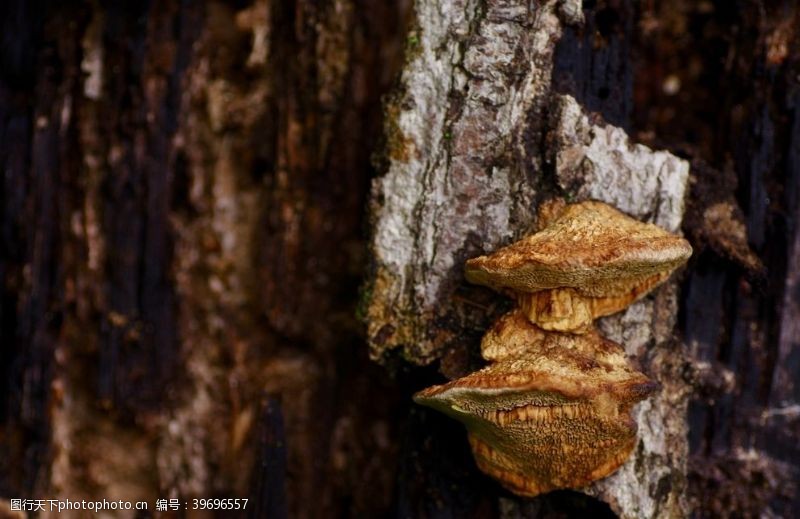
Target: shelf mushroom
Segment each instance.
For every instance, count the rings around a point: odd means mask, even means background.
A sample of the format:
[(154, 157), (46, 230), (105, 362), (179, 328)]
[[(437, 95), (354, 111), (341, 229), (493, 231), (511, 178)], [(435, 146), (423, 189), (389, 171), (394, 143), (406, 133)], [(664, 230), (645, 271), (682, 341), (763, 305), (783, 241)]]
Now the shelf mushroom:
[(693, 250), (687, 241), (652, 224), (639, 222), (603, 202), (587, 201), (565, 206), (545, 228), (489, 255), (471, 259), (466, 262), (465, 274), (468, 281), (487, 286), (515, 297), (529, 319), (543, 329), (575, 333), (587, 333), (595, 318), (620, 311), (666, 280), (673, 271), (688, 259)]
[[(508, 355), (498, 351), (500, 359), (483, 369), (443, 385), (434, 386), (417, 393), (414, 398), (417, 403), (431, 407), (463, 422), (468, 430), (471, 448), (479, 468), (515, 493), (531, 497), (557, 488), (579, 488), (616, 470), (626, 459), (635, 445), (637, 425), (630, 415), (631, 406), (655, 391), (656, 384), (631, 366), (620, 346), (593, 331), (582, 335), (543, 332), (534, 342), (518, 342), (517, 346), (524, 346), (524, 353)], [(497, 330), (501, 335), (522, 337), (535, 326), (510, 318), (505, 325), (515, 329)]]

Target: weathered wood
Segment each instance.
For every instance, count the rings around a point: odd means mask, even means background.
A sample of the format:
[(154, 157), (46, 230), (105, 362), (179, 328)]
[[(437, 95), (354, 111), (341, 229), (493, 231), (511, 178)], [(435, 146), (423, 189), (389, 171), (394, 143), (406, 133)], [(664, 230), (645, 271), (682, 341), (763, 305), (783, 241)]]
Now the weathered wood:
[(792, 286), (800, 263), (796, 260), (798, 184), (798, 99), (797, 72), (800, 66), (800, 13), (797, 2), (778, 1), (759, 4), (681, 2), (643, 7), (641, 14), (642, 37), (639, 44), (636, 126), (643, 138), (680, 150), (694, 160), (685, 228), (697, 251), (686, 276), (679, 330), (689, 349), (697, 381), (690, 408), (690, 479), (688, 487), (691, 504), (699, 516), (795, 516), (800, 505), (800, 468), (798, 399), (790, 380), (797, 380), (797, 335), (794, 328), (799, 319)]
[[(162, 2), (0, 2), (3, 44), (0, 48), (0, 276), (0, 497), (141, 500), (175, 498), (262, 497), (263, 509), (293, 517), (336, 516), (351, 510), (364, 516), (378, 516), (390, 506), (392, 473), (378, 470), (393, 463), (398, 425), (391, 420), (395, 390), (367, 358), (355, 313), (364, 255), (363, 219), (372, 150), (380, 135), (381, 99), (399, 68), (408, 2), (375, 3), (357, 0), (235, 2), (179, 0)], [(265, 392), (281, 402), (286, 443), (272, 449), (261, 446), (261, 400)], [(259, 467), (283, 451), (287, 463)], [(285, 502), (275, 487), (283, 476), (286, 482)]]

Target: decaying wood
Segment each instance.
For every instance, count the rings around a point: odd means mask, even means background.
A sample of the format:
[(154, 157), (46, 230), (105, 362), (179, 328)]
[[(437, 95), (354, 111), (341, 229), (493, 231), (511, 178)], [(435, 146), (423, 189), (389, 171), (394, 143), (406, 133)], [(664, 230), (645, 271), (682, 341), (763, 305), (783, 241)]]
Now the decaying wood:
[[(493, 312), (469, 300), (478, 290), (463, 286), (463, 264), (467, 258), (491, 251), (530, 230), (538, 201), (561, 193), (573, 199), (596, 199), (610, 203), (632, 216), (655, 223), (673, 232), (681, 225), (689, 164), (670, 154), (630, 143), (623, 130), (593, 120), (571, 96), (554, 94), (551, 84), (555, 45), (562, 32), (566, 12), (581, 12), (569, 2), (528, 2), (507, 0), (480, 2), (418, 2), (414, 49), (404, 69), (401, 86), (389, 109), (389, 170), (374, 184), (373, 199), (375, 273), (371, 281), (368, 333), (373, 357), (385, 360), (397, 349), (407, 361), (423, 364), (447, 357), (452, 350), (476, 348), (475, 331), (485, 327)], [(677, 309), (674, 282), (620, 314), (603, 320), (601, 330), (641, 361), (645, 371), (663, 385), (659, 394), (635, 408), (641, 438), (633, 456), (618, 472), (588, 489), (624, 517), (685, 515), (687, 384), (678, 376), (686, 357), (680, 344), (671, 339)], [(464, 371), (464, 365), (448, 370)]]
[[(351, 513), (374, 517), (389, 507), (392, 472), (396, 427), (391, 420), (394, 391), (366, 356), (355, 311), (364, 247), (362, 224), (372, 151), (380, 128), (381, 98), (399, 68), (406, 1), (364, 6), (353, 0), (274, 2), (169, 1), (152, 3), (0, 2), (3, 45), (0, 51), (0, 280), (0, 497), (148, 500), (152, 509), (157, 498), (248, 497), (256, 516), (325, 517)], [(367, 406), (363, 394), (383, 396)]]

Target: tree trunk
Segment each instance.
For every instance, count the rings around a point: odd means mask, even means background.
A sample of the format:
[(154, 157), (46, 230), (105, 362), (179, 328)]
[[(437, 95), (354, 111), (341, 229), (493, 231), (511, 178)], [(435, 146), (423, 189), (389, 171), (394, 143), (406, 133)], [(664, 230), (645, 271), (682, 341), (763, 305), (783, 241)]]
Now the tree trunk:
[[(673, 335), (676, 314), (675, 285), (667, 286), (622, 315), (602, 320), (601, 330), (624, 345), (663, 386), (659, 396), (639, 406), (640, 442), (633, 459), (616, 474), (585, 490), (607, 502), (622, 516), (684, 516), (690, 508), (704, 516), (773, 514), (787, 517), (800, 507), (796, 483), (800, 474), (797, 385), (792, 382), (798, 374), (797, 286), (800, 185), (796, 72), (800, 63), (800, 14), (793, 2), (762, 4), (585, 2), (582, 23), (575, 3), (487, 2), (453, 3), (443, 10), (438, 2), (418, 2), (413, 46), (400, 89), (387, 111), (387, 174), (376, 181), (373, 195), (374, 257), (368, 339), (373, 357), (393, 365), (398, 357), (422, 365), (438, 359), (440, 372), (451, 379), (478, 367), (478, 339), (507, 303), (496, 295), (463, 283), (463, 261), (513, 240), (529, 230), (535, 205), (548, 196), (603, 199), (638, 217), (675, 229), (680, 225), (686, 181), (691, 185), (684, 228), (697, 251), (686, 274), (677, 335)], [(463, 441), (464, 430), (419, 410), (417, 440), (406, 447), (406, 456), (429, 459), (407, 478), (413, 504), (445, 494), (448, 506), (480, 506), (499, 494), (459, 474), (443, 457), (470, 457), (466, 447), (453, 448), (448, 442)], [(547, 515), (555, 510), (583, 513), (578, 496), (557, 494), (522, 502), (500, 491), (500, 512), (509, 516)], [(626, 145), (624, 130), (635, 130), (638, 141), (670, 147), (693, 164), (687, 179), (685, 162), (665, 154)], [(691, 395), (688, 447), (685, 440), (687, 400)], [(476, 470), (468, 460), (457, 467), (470, 475)], [(441, 489), (455, 479), (464, 492)]]
[[(463, 375), (474, 366), (479, 336), (504, 307), (498, 296), (463, 283), (464, 260), (496, 249), (531, 229), (537, 204), (546, 197), (562, 196), (570, 200), (599, 199), (639, 218), (649, 220), (673, 232), (681, 226), (689, 165), (675, 156), (630, 143), (625, 131), (593, 117), (572, 95), (558, 93), (553, 79), (558, 43), (565, 25), (583, 25), (582, 10), (579, 2), (488, 1), (480, 2), (417, 1), (413, 52), (404, 69), (400, 89), (389, 108), (388, 172), (374, 183), (373, 199), (375, 274), (371, 281), (368, 334), (374, 358), (387, 359), (397, 350), (405, 360), (425, 365), (438, 358), (447, 376)], [(632, 457), (618, 472), (587, 489), (624, 517), (684, 516), (687, 512), (685, 496), (688, 383), (680, 376), (686, 356), (683, 346), (671, 338), (677, 312), (676, 287), (673, 282), (619, 315), (604, 319), (600, 326), (606, 336), (625, 345), (626, 349), (662, 387), (659, 394), (636, 408), (640, 439)], [(450, 429), (451, 441), (465, 442), (465, 434)], [(623, 45), (606, 52), (622, 52)]]
[[(389, 507), (393, 474), (374, 460), (393, 460), (396, 429), (391, 423), (394, 392), (367, 358), (354, 308), (364, 260), (361, 222), (371, 169), (369, 162), (380, 128), (381, 98), (399, 69), (407, 4), (341, 0), (321, 2), (32, 2), (21, 0), (2, 4), (3, 39), (0, 96), (2, 247), (0, 251), (3, 382), (0, 386), (0, 495), (4, 498), (148, 500), (151, 514), (157, 498), (178, 498), (191, 508), (193, 498), (250, 498), (249, 516), (323, 517), (344, 510), (369, 516)], [(364, 406), (365, 395), (378, 391), (385, 396)]]
[[(568, 0), (183, 0), (128, 2), (11, 0), (0, 3), (0, 412), (0, 517), (9, 511), (11, 499), (146, 500), (151, 510), (119, 517), (153, 517), (156, 499), (178, 498), (190, 518), (193, 498), (249, 498), (249, 517), (551, 517), (598, 515), (631, 517), (797, 515), (800, 505), (800, 384), (800, 182), (800, 10), (795, 2)], [(556, 492), (529, 500), (515, 497), (475, 468), (462, 425), (411, 403), (412, 392), (480, 368), (479, 339), (511, 302), (463, 280), (464, 260), (508, 243), (531, 230), (538, 204), (552, 197), (605, 200), (636, 217), (686, 234), (696, 251), (686, 270), (643, 301), (599, 324), (663, 388), (635, 409), (640, 441), (632, 457), (617, 473), (579, 492)]]

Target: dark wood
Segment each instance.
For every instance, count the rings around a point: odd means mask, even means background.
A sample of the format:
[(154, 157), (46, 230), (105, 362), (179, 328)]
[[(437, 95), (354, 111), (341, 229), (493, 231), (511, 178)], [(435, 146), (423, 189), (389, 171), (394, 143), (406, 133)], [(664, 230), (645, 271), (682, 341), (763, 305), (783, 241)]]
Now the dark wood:
[[(800, 373), (797, 290), (800, 183), (798, 179), (799, 122), (797, 73), (800, 68), (800, 12), (794, 2), (741, 3), (711, 2), (704, 6), (689, 3), (642, 8), (639, 16), (657, 24), (640, 36), (638, 67), (636, 126), (647, 140), (654, 140), (693, 158), (693, 185), (685, 227), (697, 251), (685, 280), (680, 331), (695, 359), (711, 367), (701, 382), (690, 410), (690, 493), (699, 516), (758, 515), (769, 509), (777, 516), (793, 516), (800, 507), (800, 497), (796, 483), (800, 474), (800, 418), (795, 380)], [(710, 233), (703, 212), (715, 204), (731, 204), (744, 232), (739, 237), (723, 226)], [(666, 96), (661, 84), (670, 75), (680, 80), (680, 92)]]
[(282, 412), (282, 407), (278, 401), (273, 398), (265, 397), (263, 402), (258, 434), (259, 446), (257, 453), (258, 461), (251, 479), (253, 486), (250, 493), (254, 501), (248, 512), (248, 517), (254, 518), (267, 517), (279, 519), (287, 516), (286, 487), (287, 463), (287, 447)]

